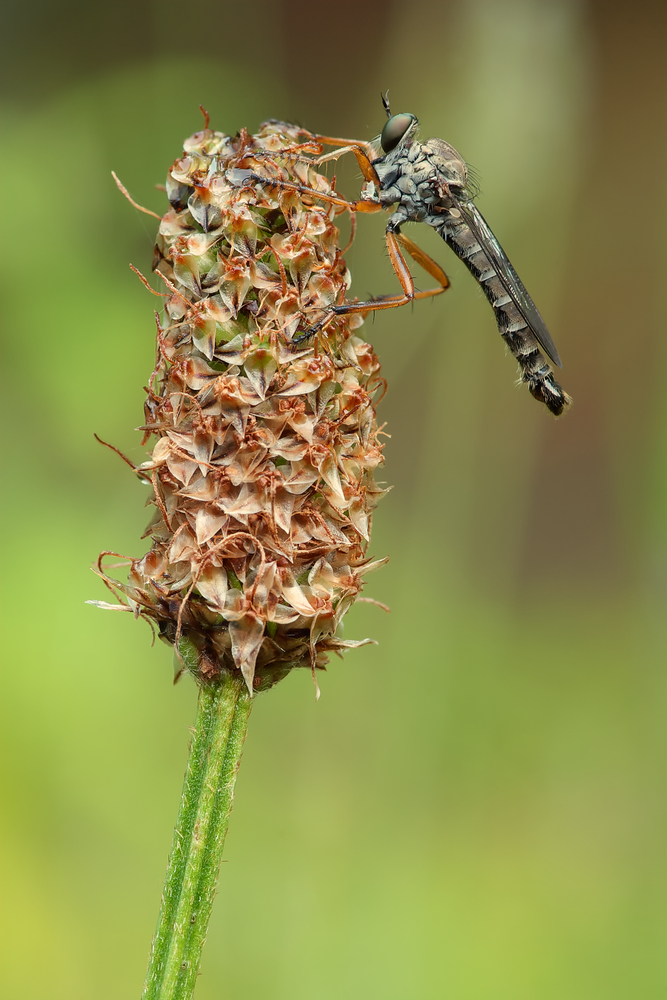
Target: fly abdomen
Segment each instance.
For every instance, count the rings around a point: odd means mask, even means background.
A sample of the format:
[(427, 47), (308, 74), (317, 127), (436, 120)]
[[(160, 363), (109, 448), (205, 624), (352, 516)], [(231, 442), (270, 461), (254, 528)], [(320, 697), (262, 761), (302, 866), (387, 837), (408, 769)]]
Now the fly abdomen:
[(555, 378), (554, 373), (550, 366), (538, 349), (518, 361), (521, 369), (521, 380), (526, 383), (532, 396), (539, 401), (545, 404), (550, 411), (556, 416), (560, 416), (571, 402), (571, 398), (562, 388)]
[(503, 306), (508, 304), (512, 301), (510, 295), (502, 295), (500, 298), (491, 303), (494, 310), (498, 307)]
[(437, 219), (434, 227), (471, 272), (479, 284), (493, 309), (500, 334), (518, 363), (521, 371), (521, 380), (526, 383), (533, 397), (545, 404), (552, 413), (559, 416), (571, 401), (554, 377), (553, 369), (540, 350), (538, 339), (506, 288), (494, 262), (481, 244), (478, 238), (466, 224), (442, 216)]

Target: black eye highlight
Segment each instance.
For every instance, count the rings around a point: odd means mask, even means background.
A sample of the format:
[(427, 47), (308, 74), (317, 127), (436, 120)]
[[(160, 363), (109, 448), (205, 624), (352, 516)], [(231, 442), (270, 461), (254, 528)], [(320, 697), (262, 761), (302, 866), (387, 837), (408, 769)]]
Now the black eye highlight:
[(417, 120), (414, 115), (407, 113), (403, 113), (393, 116), (387, 121), (382, 131), (380, 141), (384, 153), (388, 153), (396, 147), (403, 138), (410, 127)]

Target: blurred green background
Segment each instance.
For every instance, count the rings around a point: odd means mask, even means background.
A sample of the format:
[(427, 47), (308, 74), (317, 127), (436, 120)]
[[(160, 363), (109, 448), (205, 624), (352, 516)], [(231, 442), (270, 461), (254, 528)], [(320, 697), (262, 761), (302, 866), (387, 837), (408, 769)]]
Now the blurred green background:
[[(197, 998), (535, 1000), (662, 999), (666, 989), (665, 599), (667, 588), (667, 416), (664, 282), (667, 211), (667, 8), (662, 1), (507, 0), (307, 3), (120, 2), (112, 6), (33, 0), (4, 7), (1, 110), (4, 477), (2, 748), (0, 994), (7, 1000), (106, 1000), (139, 996), (156, 916), (195, 706), (193, 683), (171, 687), (171, 655), (140, 623), (83, 604), (108, 595), (87, 568), (101, 549), (141, 554), (145, 492), (113, 454), (95, 444), (93, 431), (138, 460), (143, 390), (154, 357), (153, 301), (127, 267), (149, 270), (155, 226), (121, 199), (109, 175), (113, 168), (140, 202), (161, 212), (165, 197), (154, 188), (208, 107), (214, 128), (229, 132), (277, 116), (321, 131), (370, 139), (383, 125), (379, 93), (389, 86), (393, 109), (418, 114), (424, 136), (441, 135), (460, 149), (482, 178), (479, 203), (545, 316), (564, 360), (563, 385), (576, 399), (571, 413), (556, 422), (519, 386), (480, 289), (433, 232), (409, 231), (453, 276), (448, 295), (368, 320), (363, 330), (382, 358), (390, 389), (379, 413), (390, 429), (385, 479), (395, 486), (376, 516), (373, 552), (392, 561), (371, 579), (367, 594), (392, 605), (391, 615), (362, 604), (348, 617), (345, 636), (381, 640), (332, 664), (317, 705), (308, 673), (295, 674), (256, 701)], [(382, 245), (383, 218), (361, 216), (350, 260), (356, 295), (392, 292), (397, 287)], [(352, 195), (360, 185), (355, 163), (339, 161), (339, 187)]]

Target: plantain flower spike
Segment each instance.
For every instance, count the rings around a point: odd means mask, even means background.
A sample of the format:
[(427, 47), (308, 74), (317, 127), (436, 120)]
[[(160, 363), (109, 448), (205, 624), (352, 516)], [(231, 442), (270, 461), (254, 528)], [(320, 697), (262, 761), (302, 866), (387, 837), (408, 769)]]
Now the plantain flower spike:
[(250, 692), (269, 687), (296, 667), (324, 668), (329, 654), (372, 641), (345, 642), (336, 635), (343, 616), (360, 594), (366, 574), (386, 560), (371, 561), (368, 555), (372, 510), (385, 491), (376, 484), (373, 472), (383, 461), (374, 404), (385, 389), (375, 353), (354, 331), (364, 322), (360, 315), (334, 317), (315, 337), (299, 339), (299, 334), (331, 315), (331, 307), (344, 301), (350, 281), (334, 220), (341, 208), (268, 180), (293, 183), (328, 194), (333, 185), (303, 154), (314, 151), (306, 133), (291, 124), (269, 121), (253, 137), (244, 129), (234, 138), (207, 127), (190, 137), (169, 172), (166, 188), (171, 207), (160, 220), (154, 265), (164, 283), (165, 309), (157, 321), (157, 362), (146, 389), (144, 443), (154, 442), (149, 458), (134, 470), (152, 489), (149, 552), (131, 561), (127, 583), (111, 578), (98, 562), (98, 572), (123, 603), (114, 605), (153, 622), (160, 637), (177, 649), (177, 676), (185, 666), (201, 681), (213, 681), (225, 670), (241, 671)]

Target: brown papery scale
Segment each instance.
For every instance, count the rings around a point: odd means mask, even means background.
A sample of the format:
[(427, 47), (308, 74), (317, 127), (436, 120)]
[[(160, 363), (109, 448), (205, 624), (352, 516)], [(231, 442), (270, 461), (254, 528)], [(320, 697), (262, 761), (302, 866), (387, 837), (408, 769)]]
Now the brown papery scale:
[(329, 315), (331, 306), (343, 303), (350, 281), (333, 218), (341, 209), (290, 190), (256, 182), (256, 176), (298, 183), (326, 194), (334, 191), (331, 182), (304, 158), (314, 144), (297, 127), (269, 121), (253, 137), (244, 130), (234, 138), (206, 128), (188, 139), (168, 175), (167, 192), (172, 208), (161, 218), (155, 260), (165, 298), (164, 316), (158, 318), (157, 363), (148, 383), (143, 442), (153, 441), (151, 456), (134, 471), (152, 486), (153, 515), (147, 530), (152, 546), (143, 557), (131, 560), (128, 582), (116, 581), (100, 568), (103, 579), (121, 598), (123, 607), (154, 623), (161, 638), (178, 648), (177, 668), (189, 667), (199, 680), (213, 680), (224, 670), (241, 671), (250, 691), (269, 687), (295, 667), (323, 668), (329, 654), (372, 641), (346, 642), (335, 635), (345, 613), (360, 595), (365, 575), (382, 562), (368, 558), (372, 510), (385, 491), (376, 484), (373, 473), (383, 460), (374, 404), (384, 389), (375, 352), (354, 332), (364, 320), (358, 315), (337, 316), (314, 338), (294, 343), (294, 338)]

